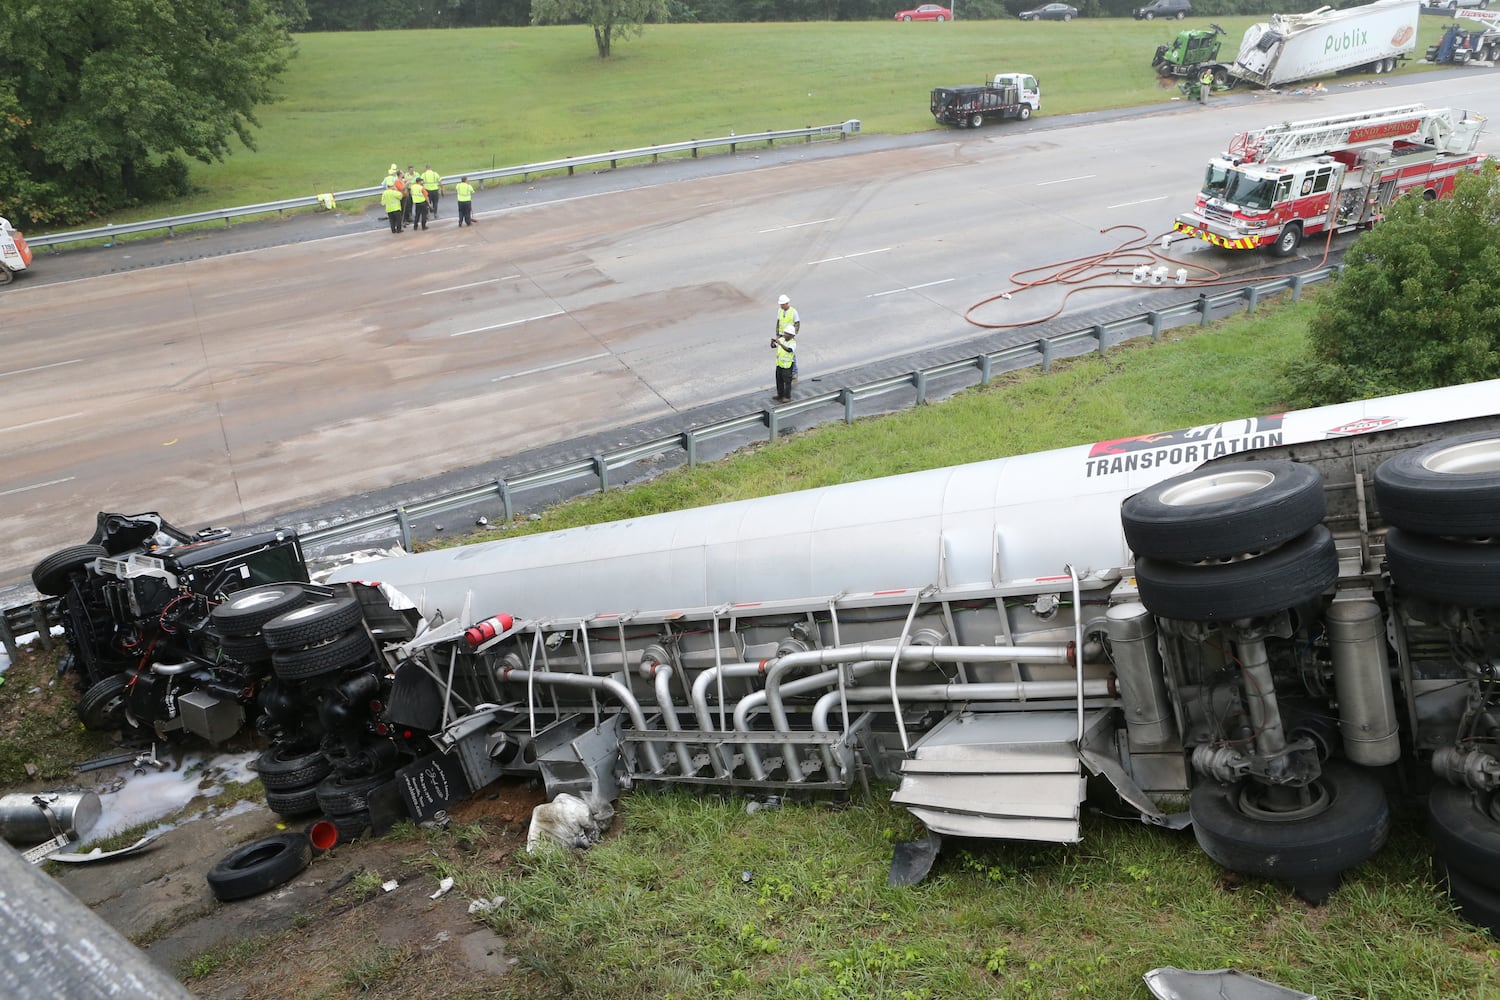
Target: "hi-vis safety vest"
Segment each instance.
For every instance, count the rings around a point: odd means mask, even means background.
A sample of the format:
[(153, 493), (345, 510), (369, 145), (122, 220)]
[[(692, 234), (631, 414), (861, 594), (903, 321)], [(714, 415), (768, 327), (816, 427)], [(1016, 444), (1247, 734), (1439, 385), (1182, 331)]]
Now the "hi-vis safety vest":
[(428, 169), (421, 176), (425, 186), (430, 190), (434, 190), (440, 188), (441, 184), (441, 175), (434, 170)]
[(459, 182), (455, 188), (455, 195), (457, 200), (461, 202), (466, 202), (471, 200), (474, 192), (474, 187), (470, 184), (466, 182)]
[(400, 193), (394, 188), (388, 188), (382, 193), (381, 200), (383, 209), (388, 213), (401, 211), (402, 205), (401, 206), (402, 199)]
[(414, 181), (411, 188), (412, 194), (412, 199), (414, 203), (425, 203), (427, 199), (426, 189), (421, 181)]
[(799, 319), (798, 314), (795, 308), (789, 306), (784, 309), (778, 307), (777, 320), (777, 332), (795, 331), (796, 325)]
[(789, 368), (793, 366), (795, 355), (795, 338), (789, 337), (778, 338), (776, 364), (780, 368)]

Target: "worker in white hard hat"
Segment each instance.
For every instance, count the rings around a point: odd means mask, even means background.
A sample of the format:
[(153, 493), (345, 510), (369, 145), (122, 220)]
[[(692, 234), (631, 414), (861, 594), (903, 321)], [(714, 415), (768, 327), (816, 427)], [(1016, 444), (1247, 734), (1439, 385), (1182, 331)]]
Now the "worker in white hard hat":
[[(776, 318), (775, 334), (777, 338), (784, 332), (790, 331), (794, 339), (800, 330), (800, 317), (797, 311), (792, 305), (788, 296), (782, 293), (778, 300), (778, 310)], [(794, 359), (792, 367), (792, 379), (796, 378), (796, 367)]]

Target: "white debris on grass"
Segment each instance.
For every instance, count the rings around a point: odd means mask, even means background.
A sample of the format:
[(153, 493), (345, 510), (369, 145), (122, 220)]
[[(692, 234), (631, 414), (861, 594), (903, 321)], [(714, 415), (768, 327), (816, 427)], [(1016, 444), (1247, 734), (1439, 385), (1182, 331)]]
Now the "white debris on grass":
[(452, 877), (445, 877), (440, 880), (438, 889), (429, 896), (430, 899), (438, 899), (454, 887), (455, 881)]
[(393, 891), (399, 887), (399, 882), (394, 879), (383, 882), (381, 886), (382, 890), (388, 893)]
[(608, 827), (614, 813), (613, 806), (608, 802), (601, 802), (591, 795), (584, 798), (561, 792), (551, 801), (534, 808), (527, 840), (527, 851), (532, 853), (540, 842), (551, 841), (572, 848), (586, 848), (597, 842)]
[[(3, 675), (11, 664), (10, 657), (4, 646), (0, 644), (0, 675)], [(30, 632), (16, 637), (17, 646), (28, 645), (38, 638), (38, 633)], [(52, 636), (59, 637), (65, 634), (61, 625), (51, 627), (50, 632)]]
[(501, 894), (487, 899), (476, 899), (471, 901), (468, 908), (468, 914), (485, 914), (493, 912), (503, 906), (507, 898)]

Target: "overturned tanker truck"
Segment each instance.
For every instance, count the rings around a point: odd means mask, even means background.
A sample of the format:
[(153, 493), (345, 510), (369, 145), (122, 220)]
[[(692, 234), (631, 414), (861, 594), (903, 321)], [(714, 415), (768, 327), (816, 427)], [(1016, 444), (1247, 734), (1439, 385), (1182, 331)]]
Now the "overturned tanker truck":
[(271, 742), (258, 768), (278, 812), (323, 811), (349, 836), (407, 814), (421, 819), (505, 775), (534, 777), (548, 789), (610, 800), (626, 789), (670, 784), (796, 797), (845, 796), (879, 781), (936, 836), (1076, 843), (1088, 779), (1101, 777), (1149, 824), (1191, 825), (1202, 850), (1228, 869), (1281, 881), (1316, 902), (1385, 842), (1391, 790), (1416, 788), (1427, 798), (1437, 858), (1452, 896), (1477, 923), (1500, 926), (1500, 448), (1500, 383), (1491, 382), (1226, 423), (389, 559), (341, 569), (325, 584), (264, 580), (287, 560), (290, 532), (252, 538), (245, 567), (224, 566), (222, 540), (137, 539), (130, 553), (69, 549), (38, 566), (64, 606), (75, 658), (92, 664), (86, 719), (221, 737), (252, 719)]

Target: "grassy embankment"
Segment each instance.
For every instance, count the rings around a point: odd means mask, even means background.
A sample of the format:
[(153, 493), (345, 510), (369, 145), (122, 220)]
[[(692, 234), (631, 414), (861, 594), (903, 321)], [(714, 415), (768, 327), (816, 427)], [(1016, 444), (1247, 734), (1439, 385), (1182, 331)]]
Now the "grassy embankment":
[[(259, 110), (255, 152), (239, 148), (221, 164), (192, 164), (200, 193), (170, 205), (151, 205), (113, 218), (127, 221), (378, 185), (390, 163), (432, 165), (445, 174), (678, 141), (860, 119), (867, 132), (908, 133), (936, 128), (926, 107), (933, 86), (980, 82), (999, 69), (1034, 71), (1043, 85), (1043, 116), (1168, 103), (1180, 94), (1157, 81), (1149, 65), (1154, 49), (1184, 27), (1207, 25), (1207, 18), (1182, 21), (1085, 20), (1072, 22), (966, 21), (942, 25), (883, 22), (650, 26), (642, 37), (619, 44), (608, 62), (595, 57), (590, 29), (585, 26), (437, 31), (312, 34), (297, 36), (300, 52), (281, 83), (282, 100)], [(1423, 18), (1418, 53), (1439, 34), (1442, 19)], [(1253, 17), (1223, 19), (1232, 49)], [(1222, 136), (1205, 136), (1205, 155), (1216, 150)]]

